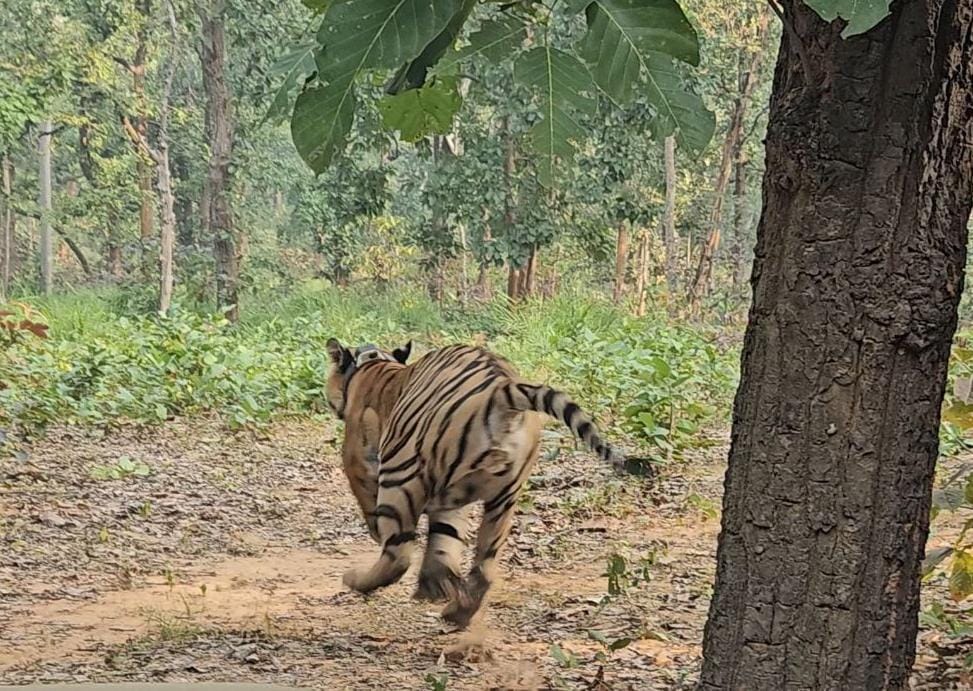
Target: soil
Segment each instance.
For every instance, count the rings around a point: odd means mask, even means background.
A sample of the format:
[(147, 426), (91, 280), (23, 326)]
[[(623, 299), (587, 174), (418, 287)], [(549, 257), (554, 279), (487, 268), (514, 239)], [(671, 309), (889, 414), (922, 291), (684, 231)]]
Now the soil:
[[(691, 689), (695, 681), (712, 580), (726, 439), (720, 434), (654, 479), (616, 478), (596, 460), (554, 435), (521, 503), (517, 523), (502, 559), (502, 575), (481, 621), (464, 633), (442, 624), (438, 606), (412, 601), (416, 569), (398, 584), (365, 598), (342, 587), (342, 572), (377, 555), (339, 467), (337, 433), (328, 421), (287, 421), (258, 432), (229, 432), (215, 420), (195, 419), (152, 428), (123, 427), (108, 431), (72, 428), (53, 430), (19, 459), (0, 459), (0, 684), (163, 681), (262, 682), (330, 689)], [(913, 689), (967, 688), (962, 665), (973, 639), (926, 627), (921, 633)], [(937, 522), (930, 548), (949, 542), (961, 521), (947, 514)], [(619, 586), (610, 591), (607, 564), (625, 559)], [(941, 578), (927, 585), (925, 598), (945, 601)]]

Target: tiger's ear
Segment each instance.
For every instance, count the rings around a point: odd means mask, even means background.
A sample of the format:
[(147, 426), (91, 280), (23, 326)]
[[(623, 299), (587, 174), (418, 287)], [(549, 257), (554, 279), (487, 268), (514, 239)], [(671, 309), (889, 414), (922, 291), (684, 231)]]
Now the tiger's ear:
[(340, 371), (344, 371), (353, 364), (353, 357), (349, 351), (344, 347), (340, 343), (337, 339), (332, 338), (327, 341), (326, 347), (331, 361)]
[(397, 361), (401, 364), (405, 365), (411, 353), (413, 342), (410, 340), (405, 346), (394, 349), (392, 354), (396, 361)]

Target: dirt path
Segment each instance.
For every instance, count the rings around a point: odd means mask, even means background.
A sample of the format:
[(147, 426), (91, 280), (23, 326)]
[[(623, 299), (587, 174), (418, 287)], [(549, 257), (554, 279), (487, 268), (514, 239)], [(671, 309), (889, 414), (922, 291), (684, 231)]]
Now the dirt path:
[[(0, 460), (0, 683), (110, 681), (260, 681), (333, 689), (498, 689), (583, 688), (679, 689), (693, 687), (712, 575), (723, 452), (719, 444), (700, 452), (648, 490), (636, 480), (619, 482), (588, 456), (566, 452), (542, 461), (525, 499), (483, 627), (461, 636), (443, 627), (436, 607), (411, 601), (415, 572), (402, 583), (366, 599), (343, 590), (339, 577), (348, 566), (370, 560), (375, 554), (336, 460), (337, 439), (326, 423), (282, 423), (263, 435), (227, 433), (214, 423), (195, 421), (150, 430), (124, 429), (99, 437), (73, 430), (59, 430), (34, 446), (27, 461)], [(608, 597), (606, 566), (613, 556), (625, 557), (624, 592)], [(592, 637), (611, 642), (626, 638), (634, 641), (604, 662), (595, 659), (605, 646)], [(943, 682), (938, 656), (932, 654), (916, 681), (927, 688), (930, 674)], [(144, 464), (147, 468), (117, 479), (93, 479)], [(466, 659), (450, 651), (480, 643)]]

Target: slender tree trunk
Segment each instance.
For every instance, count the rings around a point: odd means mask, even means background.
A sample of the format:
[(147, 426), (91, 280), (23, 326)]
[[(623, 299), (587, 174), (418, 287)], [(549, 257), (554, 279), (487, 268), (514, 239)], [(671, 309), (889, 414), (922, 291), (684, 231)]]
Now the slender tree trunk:
[(167, 2), (167, 12), (169, 17), (171, 45), (160, 111), (160, 118), (157, 149), (151, 152), (156, 166), (156, 180), (161, 207), (159, 270), (159, 294), (158, 309), (161, 314), (166, 315), (171, 308), (174, 283), (174, 262), (173, 258), (176, 233), (175, 197), (172, 182), (169, 148), (169, 127), (172, 91), (177, 61), (178, 31), (174, 9), (171, 2)]
[(734, 257), (733, 286), (737, 289), (745, 283), (746, 279), (747, 216), (747, 189), (746, 185), (747, 163), (742, 151), (738, 151), (737, 159), (735, 164), (733, 197), (734, 201)]
[(674, 297), (678, 288), (678, 238), (676, 234), (675, 219), (676, 189), (677, 185), (675, 151), (676, 142), (674, 135), (666, 137), (664, 144), (665, 168), (665, 203), (663, 221), (663, 238), (665, 253), (665, 271), (670, 297)]
[(620, 303), (625, 291), (625, 277), (626, 273), (630, 240), (629, 228), (627, 222), (623, 220), (618, 223), (617, 232), (616, 253), (613, 289), (613, 301), (616, 305)]
[(42, 121), (39, 126), (40, 133), (37, 146), (39, 165), (39, 198), (40, 220), (40, 293), (46, 296), (51, 295), (53, 280), (53, 233), (51, 224), (52, 204), (52, 178), (51, 145), (53, 124), (49, 121)]
[(2, 179), (2, 190), (3, 202), (0, 214), (0, 302), (5, 301), (9, 294), (9, 289), (12, 272), (12, 260), (14, 252), (14, 241), (13, 226), (14, 214), (11, 202), (13, 178), (13, 165), (8, 155), (4, 154), (0, 160), (0, 179)]
[(535, 244), (531, 249), (526, 267), (522, 271), (522, 286), (520, 292), (520, 297), (529, 297), (533, 295), (535, 291), (538, 252), (538, 248)]
[[(136, 174), (140, 196), (139, 231), (141, 254), (141, 268), (143, 276), (147, 278), (152, 275), (152, 248), (155, 243), (154, 223), (155, 203), (153, 192), (153, 163), (144, 150), (136, 147)], [(151, 14), (151, 0), (140, 0), (136, 3), (140, 16), (140, 24), (136, 34), (136, 48), (133, 62), (130, 67), (133, 83), (133, 92), (136, 110), (134, 126), (140, 141), (148, 141), (148, 100), (146, 90), (146, 80), (148, 45), (148, 24)]]
[(799, 0), (781, 2), (788, 26), (782, 37), (770, 110), (763, 199), (753, 270), (753, 301), (743, 349), (741, 380), (735, 402), (714, 595), (705, 632), (701, 688), (755, 691), (789, 689), (906, 689), (915, 653), (921, 565), (927, 535), (941, 411), (950, 349), (965, 272), (968, 223), (973, 195), (973, 0), (935, 0), (891, 3), (891, 16), (863, 36), (841, 39), (844, 22), (825, 23)]
[(651, 234), (644, 229), (640, 237), (638, 252), (637, 280), (636, 285), (637, 304), (635, 312), (636, 316), (641, 317), (645, 315), (646, 311), (647, 301), (649, 265), (649, 251), (651, 239)]
[(507, 296), (510, 301), (515, 302), (519, 300), (521, 296), (522, 274), (521, 270), (510, 263), (508, 267)]
[[(504, 176), (505, 192), (504, 203), (505, 207), (504, 220), (508, 237), (512, 235), (515, 224), (513, 190), (513, 178), (515, 171), (515, 141), (510, 128), (509, 115), (504, 120), (503, 128), (506, 140), (506, 154), (504, 164)], [(508, 271), (507, 296), (510, 301), (515, 302), (520, 299), (521, 295), (522, 276), (520, 267), (515, 266), (512, 260), (508, 260)]]
[(207, 97), (206, 103), (210, 157), (207, 181), (209, 195), (207, 223), (213, 238), (216, 270), (216, 295), (218, 307), (226, 312), (227, 318), (234, 323), (239, 317), (238, 292), (239, 267), (229, 195), (230, 174), (229, 170), (233, 146), (233, 121), (229, 91), (226, 80), (226, 60), (224, 24), (225, 0), (202, 0), (204, 4), (199, 9), (202, 33), (200, 49), (204, 86)]
[(713, 259), (719, 246), (725, 198), (733, 163), (736, 159), (742, 136), (744, 117), (755, 88), (764, 54), (764, 37), (767, 33), (769, 18), (767, 10), (763, 8), (760, 15), (758, 34), (758, 47), (746, 65), (741, 63), (738, 82), (739, 90), (731, 115), (721, 154), (721, 163), (714, 188), (714, 200), (708, 221), (709, 235), (701, 250), (694, 278), (689, 291), (689, 298), (691, 309), (697, 309), (701, 299), (706, 293), (711, 280)]
[[(476, 295), (479, 300), (489, 300), (491, 296), (491, 292), (488, 273), (488, 265), (486, 261), (479, 262), (479, 269), (476, 288)], [(483, 240), (483, 245), (489, 245), (492, 240), (492, 231), (490, 226), (487, 222), (484, 227)]]
[(172, 157), (173, 177), (173, 185), (175, 197), (175, 212), (177, 224), (177, 240), (179, 245), (183, 247), (190, 247), (194, 245), (196, 220), (193, 215), (194, 203), (192, 197), (186, 190), (186, 184), (190, 176), (189, 163), (184, 156), (179, 154), (177, 150)]

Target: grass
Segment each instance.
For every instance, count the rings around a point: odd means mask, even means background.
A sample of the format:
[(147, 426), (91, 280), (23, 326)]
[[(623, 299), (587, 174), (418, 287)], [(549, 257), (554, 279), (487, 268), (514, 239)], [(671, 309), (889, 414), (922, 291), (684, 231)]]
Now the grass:
[(308, 281), (285, 293), (258, 294), (247, 301), (238, 326), (229, 325), (218, 315), (177, 308), (169, 318), (147, 315), (139, 294), (119, 289), (80, 292), (30, 302), (50, 328), (46, 340), (22, 333), (0, 355), (0, 430), (7, 429), (8, 439), (36, 433), (51, 424), (111, 425), (129, 422), (156, 424), (172, 417), (217, 412), (231, 428), (263, 423), (283, 415), (310, 415), (326, 410), (323, 387), (329, 367), (323, 344), (332, 336), (352, 345), (370, 341), (390, 348), (413, 339), (419, 351), (455, 342), (482, 343), (511, 360), (527, 378), (564, 388), (603, 423), (640, 440), (662, 460), (690, 443), (700, 427), (725, 417), (736, 376), (736, 351), (713, 347), (713, 334), (705, 328), (675, 325), (660, 313), (637, 320), (602, 299), (577, 292), (511, 307), (502, 297), (490, 303), (441, 308), (415, 290), (338, 289), (319, 281)]

